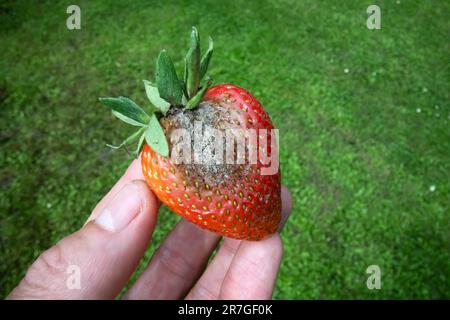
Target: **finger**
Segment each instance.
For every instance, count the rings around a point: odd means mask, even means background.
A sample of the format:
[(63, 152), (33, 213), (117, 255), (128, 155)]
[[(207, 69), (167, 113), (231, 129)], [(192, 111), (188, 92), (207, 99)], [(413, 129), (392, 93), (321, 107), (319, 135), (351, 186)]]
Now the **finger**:
[(149, 265), (129, 291), (125, 294), (124, 299), (178, 299), (184, 297), (187, 292), (192, 286), (206, 267), (210, 255), (217, 244), (220, 237), (213, 233), (199, 228), (185, 220), (181, 220), (177, 225), (170, 233), (155, 253), (150, 261)]
[(140, 160), (140, 156), (139, 158), (134, 160), (127, 169), (124, 174), (117, 182), (114, 186), (103, 198), (96, 206), (87, 220), (86, 223), (93, 220), (102, 212), (105, 207), (118, 192), (126, 185), (131, 182), (135, 180), (145, 180), (142, 173), (142, 169)]
[(227, 272), (233, 258), (242, 241), (229, 238), (225, 238), (224, 241), (216, 255), (201, 277), (185, 298), (189, 300), (214, 300), (218, 299), (224, 276)]
[(18, 287), (10, 294), (9, 298), (26, 299), (112, 299), (119, 293), (136, 267), (146, 249), (155, 225), (158, 206), (156, 198), (143, 181), (135, 181), (124, 186), (106, 205), (97, 218), (86, 225), (79, 231), (63, 239), (53, 247), (46, 251), (35, 261)]
[[(218, 299), (220, 294), (221, 287), (225, 276), (239, 246), (242, 241), (226, 238), (210, 265), (207, 268), (205, 272), (191, 290), (185, 299)], [(282, 218), (280, 223), (279, 232), (280, 232), (290, 215), (292, 208), (292, 198), (288, 188), (283, 185), (281, 189), (282, 207)]]
[(219, 296), (220, 299), (241, 299), (245, 300), (252, 299), (271, 299), (273, 290), (282, 256), (283, 250), (281, 239), (278, 233), (260, 241), (243, 241), (239, 247), (231, 263), (223, 281)]

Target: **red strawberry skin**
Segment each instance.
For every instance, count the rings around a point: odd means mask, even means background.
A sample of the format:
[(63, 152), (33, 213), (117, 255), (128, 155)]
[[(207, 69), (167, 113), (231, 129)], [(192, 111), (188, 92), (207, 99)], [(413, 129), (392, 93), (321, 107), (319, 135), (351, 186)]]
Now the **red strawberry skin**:
[[(159, 199), (174, 212), (191, 222), (201, 227), (225, 236), (237, 239), (258, 240), (277, 231), (281, 216), (280, 181), (280, 171), (272, 175), (261, 175), (262, 164), (234, 164), (226, 179), (222, 179), (201, 170), (195, 170), (182, 164), (175, 165), (170, 159), (161, 156), (145, 144), (141, 155), (142, 169), (147, 182)], [(247, 91), (237, 86), (230, 84), (222, 84), (210, 88), (205, 95), (202, 103), (198, 108), (184, 112), (200, 113), (205, 106), (221, 114), (226, 113), (225, 119), (220, 121), (220, 128), (228, 128), (257, 129), (273, 129), (271, 120), (258, 101)], [(169, 139), (174, 121), (169, 115), (160, 120), (166, 135)], [(273, 151), (268, 143), (268, 151)]]

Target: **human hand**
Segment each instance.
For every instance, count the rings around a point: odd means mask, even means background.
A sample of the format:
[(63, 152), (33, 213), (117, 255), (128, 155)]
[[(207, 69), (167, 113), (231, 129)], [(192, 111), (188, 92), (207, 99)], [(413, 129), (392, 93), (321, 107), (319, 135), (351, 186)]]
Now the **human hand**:
[[(99, 202), (83, 227), (78, 231), (61, 240), (57, 244), (40, 255), (27, 272), (25, 277), (9, 295), (7, 299), (114, 299), (126, 284), (142, 257), (150, 241), (156, 223), (159, 201), (143, 180), (140, 161), (134, 160), (124, 175), (103, 199)], [(203, 230), (182, 219), (169, 234), (155, 253), (147, 267), (123, 298), (132, 299), (271, 299), (272, 293), (282, 255), (282, 242), (278, 233), (260, 241), (242, 241), (225, 238), (212, 262), (207, 266), (209, 256), (220, 240), (220, 236), (208, 231)], [(287, 189), (282, 187), (283, 217), (281, 225), (285, 222), (291, 210), (291, 198)], [(79, 287), (74, 288), (68, 284), (74, 265), (80, 276)]]

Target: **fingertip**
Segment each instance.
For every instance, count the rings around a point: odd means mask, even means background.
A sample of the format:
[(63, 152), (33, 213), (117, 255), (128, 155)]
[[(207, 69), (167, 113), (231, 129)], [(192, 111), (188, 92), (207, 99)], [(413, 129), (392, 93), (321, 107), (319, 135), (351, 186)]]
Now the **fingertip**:
[(281, 211), (282, 217), (279, 225), (278, 232), (281, 232), (292, 211), (292, 196), (289, 190), (286, 186), (282, 185), (281, 190), (282, 208)]
[(277, 254), (278, 252), (278, 256), (282, 256), (284, 251), (284, 247), (283, 242), (279, 234), (277, 233), (276, 233), (271, 237), (269, 239), (269, 247), (270, 245)]
[(261, 240), (257, 241), (243, 241), (239, 247), (239, 253), (248, 256), (250, 260), (255, 259), (253, 260), (266, 261), (268, 259), (272, 262), (276, 262), (280, 260), (283, 254), (283, 245), (281, 237), (278, 233), (275, 233)]
[(243, 241), (235, 255), (227, 273), (224, 279), (220, 294), (221, 299), (271, 299), (272, 293), (283, 253), (283, 245), (279, 234), (276, 233), (260, 241)]
[(282, 240), (279, 234), (278, 233), (274, 233), (274, 234), (260, 241), (254, 242), (252, 243), (257, 243), (259, 247), (258, 250), (261, 251), (261, 256), (271, 256), (274, 262), (275, 261), (280, 260), (283, 255), (283, 253), (284, 249)]
[(282, 212), (284, 215), (288, 215), (291, 213), (292, 209), (292, 196), (289, 190), (286, 186), (282, 185), (281, 190), (282, 208)]
[(142, 201), (143, 200), (145, 200), (146, 204), (147, 206), (148, 204), (149, 209), (158, 209), (160, 205), (159, 199), (156, 196), (153, 192), (148, 185), (145, 180), (140, 179), (136, 179), (131, 181), (132, 184), (135, 185), (141, 194)]
[(143, 180), (144, 178), (142, 171), (141, 160), (140, 156), (139, 154), (138, 158), (134, 159), (130, 165), (127, 169), (124, 175), (124, 177), (128, 180)]
[(123, 175), (119, 180), (112, 188), (95, 207), (93, 211), (85, 223), (85, 224), (90, 221), (95, 219), (105, 207), (117, 194), (122, 189), (128, 184), (134, 180), (143, 180), (145, 179), (142, 172), (140, 157), (136, 158), (138, 159), (133, 160)]
[(114, 232), (119, 232), (124, 229), (133, 221), (137, 219), (143, 223), (145, 220), (149, 219), (155, 220), (158, 207), (156, 198), (144, 182), (139, 180), (134, 180), (127, 184), (110, 200), (99, 214), (94, 220), (98, 224), (108, 230)]
[(156, 208), (156, 212), (158, 210), (161, 204), (160, 200), (159, 200), (151, 189), (148, 185), (145, 180), (140, 179), (136, 179), (131, 181), (131, 183), (135, 184), (139, 189), (142, 193), (142, 199), (143, 199), (147, 200), (146, 204), (147, 204), (152, 211), (153, 212)]

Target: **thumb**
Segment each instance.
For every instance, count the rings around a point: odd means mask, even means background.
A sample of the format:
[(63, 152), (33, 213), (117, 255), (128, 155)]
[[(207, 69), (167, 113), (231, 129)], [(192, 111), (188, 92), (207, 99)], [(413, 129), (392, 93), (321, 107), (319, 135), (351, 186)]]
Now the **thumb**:
[(156, 221), (158, 203), (154, 195), (143, 181), (133, 181), (124, 186), (104, 207), (98, 216), (87, 224), (79, 231), (63, 239), (54, 246), (43, 253), (32, 265), (18, 287), (14, 289), (8, 298), (14, 299), (112, 299), (118, 294), (130, 277), (144, 253), (150, 240)]

